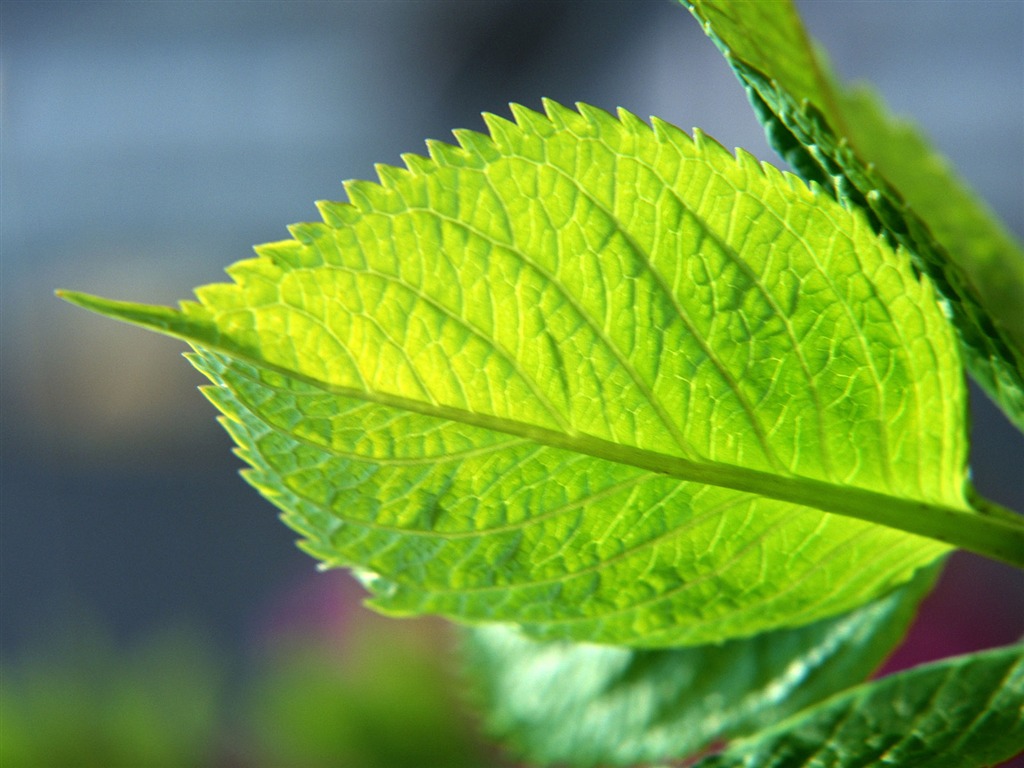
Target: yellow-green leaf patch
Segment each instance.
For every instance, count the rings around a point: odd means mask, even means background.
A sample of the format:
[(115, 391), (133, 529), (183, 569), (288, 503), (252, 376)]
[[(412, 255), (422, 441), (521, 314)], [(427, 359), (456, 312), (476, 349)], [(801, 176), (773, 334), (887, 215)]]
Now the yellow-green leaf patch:
[(957, 346), (933, 291), (864, 219), (796, 178), (663, 123), (581, 107), (579, 113), (548, 102), (545, 115), (514, 106), (515, 123), (488, 115), (489, 136), (458, 130), (459, 146), (430, 143), (430, 159), (406, 156), (407, 169), (380, 168), (381, 184), (348, 183), (349, 203), (321, 203), (324, 223), (296, 225), (291, 240), (258, 248), (259, 256), (229, 269), (234, 283), (208, 286), (178, 311), (69, 295), (83, 306), (187, 340), (197, 350), (192, 360), (214, 383), (208, 392), (250, 466), (249, 480), (274, 502), (325, 565), (356, 568), (374, 593), (373, 605), (392, 614), (439, 613), (465, 622), (514, 621), (532, 636), (654, 646), (703, 643), (816, 621), (885, 594), (955, 544), (1013, 561), (1024, 561), (1021, 526), (972, 511), (965, 499), (964, 391)]

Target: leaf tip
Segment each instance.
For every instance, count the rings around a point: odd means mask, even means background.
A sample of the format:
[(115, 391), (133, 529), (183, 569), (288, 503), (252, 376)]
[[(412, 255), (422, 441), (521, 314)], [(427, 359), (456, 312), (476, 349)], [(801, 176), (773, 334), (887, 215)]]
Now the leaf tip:
[(145, 328), (169, 335), (182, 335), (175, 330), (182, 320), (182, 312), (171, 307), (150, 305), (109, 299), (81, 292), (61, 289), (54, 292), (57, 297), (74, 305), (105, 317)]
[(71, 304), (98, 314), (120, 319), (121, 311), (129, 307), (137, 307), (142, 305), (130, 304), (126, 302), (121, 302), (103, 298), (92, 294), (64, 289), (56, 289), (55, 296)]
[(55, 297), (62, 300), (75, 305), (80, 305), (79, 297), (86, 295), (78, 292), (66, 289), (55, 289), (54, 294)]

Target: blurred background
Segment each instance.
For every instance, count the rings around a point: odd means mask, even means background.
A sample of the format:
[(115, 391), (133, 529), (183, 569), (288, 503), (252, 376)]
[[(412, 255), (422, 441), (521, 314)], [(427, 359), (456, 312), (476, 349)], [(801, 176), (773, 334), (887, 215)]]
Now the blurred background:
[[(88, 315), (52, 298), (57, 287), (167, 305), (188, 296), (195, 285), (222, 280), (224, 266), (250, 255), (251, 244), (287, 238), (285, 224), (317, 218), (313, 200), (342, 198), (341, 180), (373, 177), (372, 163), (400, 164), (399, 156), (458, 127), (482, 129), (481, 111), (507, 115), (510, 100), (538, 109), (541, 96), (665, 118), (776, 163), (738, 83), (691, 16), (672, 0), (585, 1), (261, 2), (28, 2), (0, 2), (0, 358), (0, 650), (5, 696), (19, 699), (5, 714), (7, 734), (17, 731), (15, 713), (52, 744), (117, 732), (134, 734), (137, 752), (182, 765), (499, 766), (502, 757), (482, 746), (457, 692), (450, 633), (440, 622), (379, 620), (359, 607), (360, 591), (343, 573), (320, 574), (267, 504), (236, 475), (239, 467), (179, 343)], [(843, 77), (871, 79), (896, 111), (913, 116), (1018, 236), (1024, 236), (1024, 3), (972, 2), (800, 2), (811, 32), (824, 43)], [(891, 667), (1013, 641), (1024, 632), (1024, 580), (1018, 571), (958, 554)], [(974, 398), (974, 476), (983, 493), (1024, 511), (1024, 441), (983, 398)], [(58, 692), (92, 720), (80, 721), (31, 690)], [(115, 765), (120, 745), (93, 746), (99, 765)]]

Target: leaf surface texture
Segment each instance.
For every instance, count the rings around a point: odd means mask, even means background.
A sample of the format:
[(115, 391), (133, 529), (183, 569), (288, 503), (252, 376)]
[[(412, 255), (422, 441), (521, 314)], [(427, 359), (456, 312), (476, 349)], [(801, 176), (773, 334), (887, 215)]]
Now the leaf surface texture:
[(958, 332), (968, 370), (1017, 426), (1024, 430), (1024, 260), (1024, 250), (913, 127), (890, 117), (876, 98), (864, 89), (846, 89), (837, 82), (822, 55), (814, 49), (791, 2), (735, 3), (724, 0), (683, 0), (698, 18), (744, 84), (771, 143), (804, 178), (817, 181), (839, 198), (866, 211), (876, 228), (908, 249), (918, 267), (936, 283)]
[(717, 741), (754, 732), (866, 678), (904, 634), (920, 599), (934, 584), (935, 569), (929, 569), (889, 595), (844, 615), (794, 629), (778, 630), (720, 644), (651, 650), (578, 643), (533, 641), (506, 624), (469, 629), (465, 645), (468, 673), (490, 734), (505, 742), (531, 764), (604, 765), (631, 765), (695, 754)]
[[(328, 565), (358, 568), (381, 610), (397, 614), (432, 612), (469, 622), (514, 621), (534, 637), (659, 646), (703, 643), (806, 623), (843, 612), (893, 589), (949, 548), (937, 539), (986, 521), (964, 502), (964, 394), (956, 345), (931, 288), (856, 214), (790, 176), (668, 125), (582, 107), (578, 112), (547, 102), (547, 116), (515, 106), (515, 123), (488, 115), (489, 136), (457, 130), (458, 147), (430, 142), (430, 158), (406, 156), (407, 169), (379, 167), (380, 184), (348, 183), (349, 204), (321, 203), (324, 223), (292, 227), (294, 239), (261, 247), (258, 258), (232, 266), (233, 283), (203, 287), (180, 311), (69, 295), (84, 306), (185, 339), (197, 350), (192, 360), (215, 384), (208, 392), (251, 467), (248, 477), (306, 538), (305, 547)], [(1022, 556), (1024, 544), (1001, 536), (996, 539)]]
[(1019, 645), (955, 658), (909, 670), (854, 688), (751, 738), (738, 741), (726, 753), (700, 761), (698, 768), (808, 768), (822, 766), (849, 768), (872, 765), (925, 766), (932, 768), (976, 768), (1000, 763), (1024, 750), (1024, 646)]

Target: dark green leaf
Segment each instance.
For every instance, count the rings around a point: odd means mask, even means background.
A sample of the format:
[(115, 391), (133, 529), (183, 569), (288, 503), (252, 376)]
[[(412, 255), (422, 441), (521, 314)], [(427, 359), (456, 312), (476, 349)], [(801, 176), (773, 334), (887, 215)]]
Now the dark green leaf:
[(878, 102), (859, 92), (848, 92), (836, 83), (822, 57), (815, 52), (791, 2), (736, 3), (725, 0), (684, 0), (724, 54), (743, 83), (774, 147), (807, 179), (817, 181), (845, 203), (858, 206), (870, 215), (876, 228), (908, 249), (918, 267), (935, 282), (960, 337), (969, 371), (1018, 427), (1024, 429), (1024, 256), (1024, 251), (917, 133), (885, 115)]
[(701, 761), (698, 768), (858, 768), (883, 765), (929, 768), (976, 768), (998, 764), (1024, 750), (1024, 646), (1016, 646), (954, 658), (899, 673), (836, 696), (750, 738), (735, 743), (725, 753)]
[(716, 740), (751, 733), (866, 678), (904, 634), (920, 599), (934, 584), (934, 568), (895, 593), (843, 616), (792, 630), (780, 630), (722, 644), (677, 649), (643, 650), (598, 645), (532, 641), (508, 625), (495, 625), (469, 630), (466, 643), (470, 676), (490, 731), (531, 762), (580, 765), (611, 764), (624, 765), (683, 756), (699, 751)]

